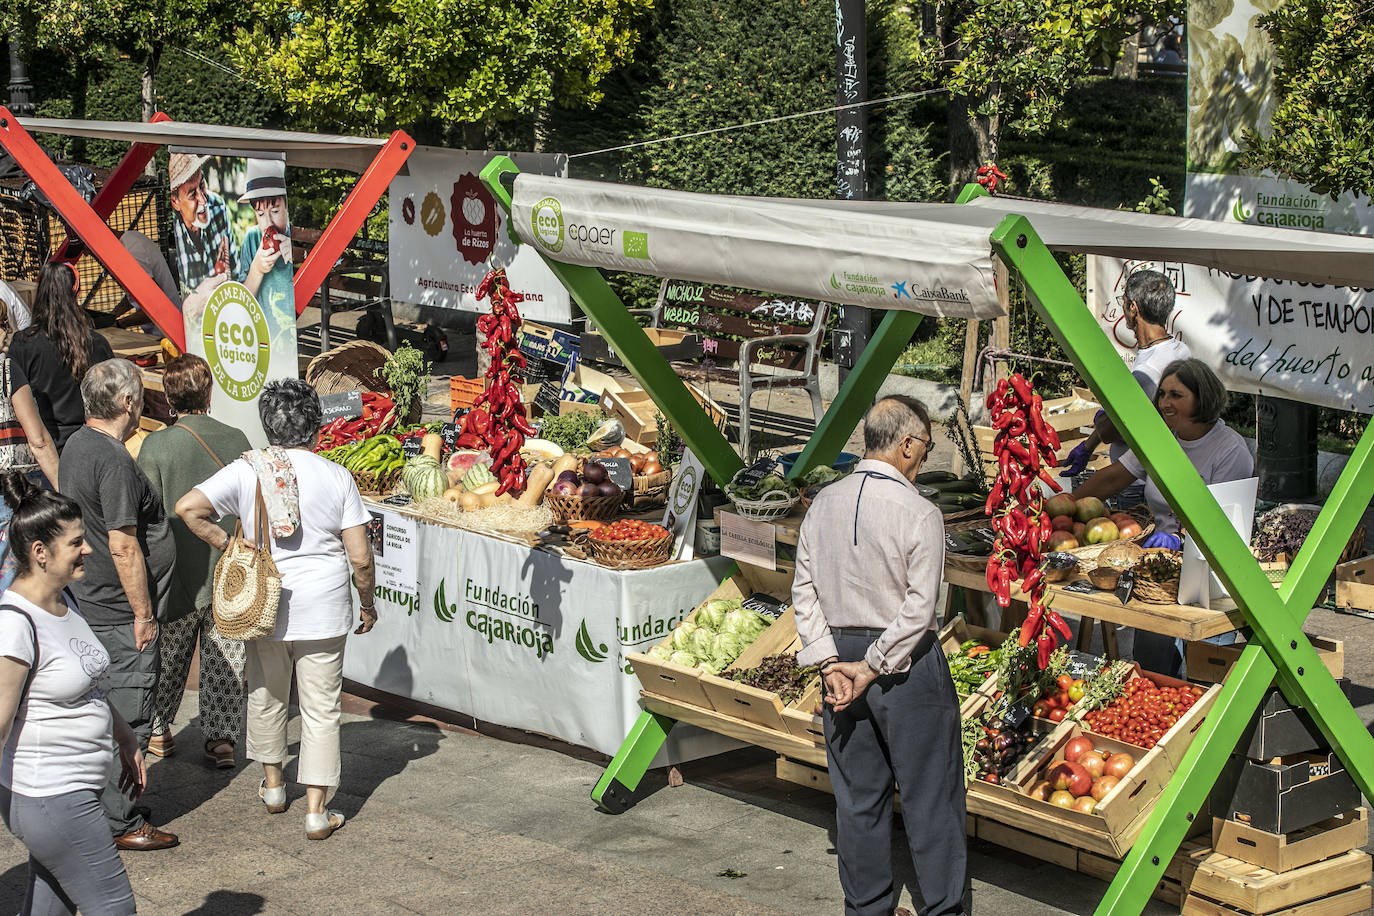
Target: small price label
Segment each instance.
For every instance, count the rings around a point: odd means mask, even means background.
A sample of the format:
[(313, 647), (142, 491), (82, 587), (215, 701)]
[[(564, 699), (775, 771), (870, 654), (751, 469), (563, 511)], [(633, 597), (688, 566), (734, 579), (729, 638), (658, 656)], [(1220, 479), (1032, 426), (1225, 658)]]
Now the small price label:
[(341, 418), (348, 419), (355, 419), (362, 416), (363, 412), (362, 391), (356, 389), (349, 391), (325, 395), (320, 398), (322, 417), (322, 425)]
[(422, 442), (421, 437), (413, 437), (402, 441), (403, 457), (408, 459), (416, 457), (421, 454), (422, 448)]
[(1091, 594), (1097, 590), (1086, 580), (1076, 580), (1061, 587), (1063, 591), (1079, 594)]
[(790, 604), (763, 593), (756, 592), (743, 599), (742, 606), (775, 620), (780, 617)]
[(456, 442), (461, 433), (460, 427), (454, 423), (444, 423), (441, 427), (439, 435), (441, 436), (446, 450), (451, 450), (455, 448)]
[(1135, 573), (1131, 570), (1125, 570), (1118, 579), (1117, 585), (1114, 592), (1122, 604), (1129, 602), (1133, 594)]
[(633, 492), (633, 471), (630, 460), (626, 458), (599, 458), (595, 461), (606, 468), (608, 478), (625, 492)]
[(757, 484), (765, 477), (770, 475), (779, 465), (776, 459), (769, 457), (764, 457), (755, 462), (752, 466), (739, 472), (735, 478), (735, 485), (742, 487), (749, 487)]

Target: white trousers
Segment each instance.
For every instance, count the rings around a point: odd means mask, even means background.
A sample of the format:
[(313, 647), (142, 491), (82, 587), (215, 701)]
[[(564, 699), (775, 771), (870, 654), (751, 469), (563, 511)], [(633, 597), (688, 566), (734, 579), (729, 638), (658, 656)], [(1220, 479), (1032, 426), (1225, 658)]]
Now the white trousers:
[(246, 675), (248, 688), (246, 738), (248, 758), (266, 764), (283, 764), (286, 760), (288, 711), (292, 675), (294, 670), (301, 723), (301, 734), (297, 781), (310, 786), (338, 787), (340, 776), (340, 729), (343, 655), (346, 635), (328, 639), (288, 641), (266, 639), (247, 641)]

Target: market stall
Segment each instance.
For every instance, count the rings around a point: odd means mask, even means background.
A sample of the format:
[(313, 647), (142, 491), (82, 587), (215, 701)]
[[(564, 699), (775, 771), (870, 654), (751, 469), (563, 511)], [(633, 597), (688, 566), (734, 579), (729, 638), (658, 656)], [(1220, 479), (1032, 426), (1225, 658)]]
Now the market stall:
[[(1107, 252), (1126, 257), (1184, 259), (1221, 270), (1252, 271), (1340, 285), (1374, 286), (1374, 246), (1363, 240), (988, 199), (972, 188), (957, 207), (720, 198), (517, 175), (510, 164), (496, 161), (483, 177), (512, 214), (522, 241), (538, 249), (718, 482), (732, 479), (739, 461), (718, 441), (596, 271), (603, 267), (726, 284), (748, 274), (750, 286), (891, 310), (789, 475), (796, 478), (833, 461), (923, 313), (983, 318), (998, 314), (990, 280), (992, 251), (1007, 264), (1162, 492), (1235, 602), (1204, 611), (1161, 604), (1149, 611), (1084, 595), (1081, 612), (1199, 636), (1247, 624), (1253, 636), (1216, 687), (1170, 683), (1146, 673), (1108, 665), (1123, 695), (1104, 702), (1094, 749), (1126, 754), (1120, 783), (1090, 811), (1056, 811), (1032, 795), (1049, 771), (1064, 765), (1083, 725), (1051, 717), (1048, 745), (998, 730), (999, 753), (1017, 752), (1011, 785), (995, 785), (981, 819), (1027, 836), (1042, 835), (1050, 822), (1065, 830), (1063, 848), (1114, 878), (1099, 912), (1138, 912), (1163, 879), (1173, 880), (1194, 912), (1222, 906), (1263, 914), (1303, 902), (1280, 888), (1314, 884), (1293, 873), (1259, 876), (1244, 894), (1230, 892), (1223, 836), (1174, 858), (1184, 837), (1202, 829), (1198, 816), (1276, 676), (1284, 698), (1307, 709), (1332, 752), (1326, 766), (1342, 766), (1366, 796), (1374, 784), (1374, 742), (1300, 626), (1374, 490), (1374, 474), (1367, 466), (1374, 439), (1365, 436), (1277, 590), (1179, 448), (1051, 255), (1050, 249)], [(692, 722), (812, 763), (823, 750), (813, 737), (804, 755), (797, 744), (813, 722), (814, 701), (804, 696), (784, 704), (775, 690), (753, 697), (710, 679), (733, 682), (744, 654), (713, 674), (714, 663), (674, 666), (672, 646), (697, 639), (689, 624), (711, 608), (708, 600), (657, 651), (630, 659), (642, 678), (646, 709), (592, 795), (604, 809), (620, 812), (675, 721)], [(1317, 894), (1340, 900), (1339, 913), (1368, 906), (1369, 856), (1354, 851), (1317, 864), (1327, 880)], [(1115, 729), (1109, 709), (1158, 694), (1187, 703), (1189, 713), (1155, 735)], [(765, 632), (784, 653), (789, 642), (785, 611)], [(1143, 753), (1127, 754), (1111, 731), (1136, 740)], [(700, 659), (705, 646), (693, 643), (680, 662)], [(1038, 658), (1040, 670), (1058, 664), (1051, 655)], [(1312, 771), (1322, 790), (1334, 786)]]

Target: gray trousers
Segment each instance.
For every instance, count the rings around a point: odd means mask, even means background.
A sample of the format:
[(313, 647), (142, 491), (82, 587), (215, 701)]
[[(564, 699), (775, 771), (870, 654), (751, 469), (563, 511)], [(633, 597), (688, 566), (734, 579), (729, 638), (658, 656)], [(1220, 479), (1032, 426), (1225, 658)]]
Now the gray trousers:
[(0, 812), (9, 831), (29, 849), (29, 880), (22, 916), (70, 916), (79, 910), (85, 916), (126, 916), (137, 911), (128, 876), (115, 848), (98, 794), (91, 788), (49, 797), (25, 797), (0, 785)]
[[(147, 751), (155, 709), (155, 698), (160, 666), (159, 639), (155, 638), (142, 652), (137, 651), (132, 620), (128, 623), (115, 625), (91, 624), (91, 628), (106, 650), (111, 660), (106, 682), (107, 696), (112, 705), (133, 729), (142, 750)], [(136, 802), (119, 789), (120, 766), (112, 767), (110, 779), (101, 797), (113, 836), (121, 836), (139, 829), (144, 823), (143, 816), (135, 811)]]
[[(858, 701), (839, 713), (825, 705), (824, 720), (830, 775), (837, 806), (837, 849), (846, 916), (890, 916), (897, 901), (891, 854), (894, 778), (901, 794), (903, 820), (923, 902), (920, 916), (944, 916), (962, 913), (966, 866), (966, 814), (958, 699), (944, 657), (931, 633), (919, 643), (908, 672), (878, 678)], [(839, 660), (860, 661), (873, 641), (870, 637), (835, 633)]]

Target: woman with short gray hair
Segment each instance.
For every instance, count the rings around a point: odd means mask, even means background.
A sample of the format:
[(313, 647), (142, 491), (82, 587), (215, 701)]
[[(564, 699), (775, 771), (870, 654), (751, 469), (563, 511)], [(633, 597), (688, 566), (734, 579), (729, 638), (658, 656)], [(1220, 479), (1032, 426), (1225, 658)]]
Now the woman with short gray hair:
[(288, 807), (283, 771), (287, 746), (287, 715), (293, 672), (302, 716), (297, 779), (306, 786), (306, 834), (309, 839), (325, 839), (343, 824), (345, 816), (324, 806), (340, 779), (339, 733), (343, 653), (352, 618), (350, 574), (361, 604), (361, 622), (354, 633), (368, 633), (375, 623), (373, 559), (367, 528), (370, 518), (351, 475), (340, 466), (313, 453), (322, 417), (318, 396), (306, 383), (295, 379), (268, 383), (259, 399), (259, 415), (269, 443), (267, 449), (250, 450), (179, 499), (175, 510), (195, 535), (220, 550), (231, 540), (215, 523), (222, 516), (237, 515), (246, 533), (257, 531), (256, 498), (260, 487), (266, 508), (270, 552), (283, 579), (275, 632), (270, 637), (247, 642), (247, 756), (262, 763), (265, 773), (258, 793), (270, 813), (281, 813)]

